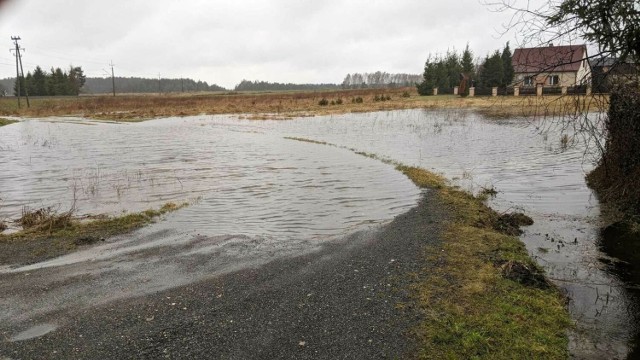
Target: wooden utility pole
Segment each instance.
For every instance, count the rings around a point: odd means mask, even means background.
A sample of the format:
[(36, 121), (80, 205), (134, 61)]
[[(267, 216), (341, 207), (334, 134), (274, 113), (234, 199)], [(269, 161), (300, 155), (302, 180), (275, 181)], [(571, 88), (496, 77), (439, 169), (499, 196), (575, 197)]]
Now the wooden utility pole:
[(111, 67), (112, 87), (113, 94), (114, 98), (116, 96), (115, 87), (114, 67), (112, 60), (109, 65)]
[[(10, 51), (15, 51), (16, 61), (16, 86), (18, 102), (18, 109), (21, 105), (20, 100), (22, 91), (21, 90), (21, 83), (20, 79), (23, 78), (24, 80), (24, 75), (20, 51), (25, 49), (20, 47), (18, 41), (22, 39), (18, 36), (12, 36), (11, 38), (14, 42), (14, 48)], [(27, 107), (30, 107), (29, 99), (28, 94), (28, 90), (26, 86), (26, 81), (24, 90), (26, 98), (27, 103)]]
[[(20, 49), (18, 48), (17, 47), (17, 52), (20, 65), (20, 71), (23, 79), (25, 79), (22, 62), (21, 59)], [(28, 109), (30, 106), (28, 91), (28, 88), (25, 80), (25, 89), (24, 89), (27, 105)]]
[(12, 35), (11, 39), (14, 41), (15, 49), (16, 50), (12, 49), (11, 51), (15, 51), (14, 55), (16, 56), (16, 85), (17, 91), (16, 95), (18, 100), (18, 108), (22, 107), (21, 106), (20, 100), (21, 94), (20, 79), (19, 62), (18, 58), (17, 53), (19, 50), (18, 40), (21, 38), (17, 36), (13, 37)]

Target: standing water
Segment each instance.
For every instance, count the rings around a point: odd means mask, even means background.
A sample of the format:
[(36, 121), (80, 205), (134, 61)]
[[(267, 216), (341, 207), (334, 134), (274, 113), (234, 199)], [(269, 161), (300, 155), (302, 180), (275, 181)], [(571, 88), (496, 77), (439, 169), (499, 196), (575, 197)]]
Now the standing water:
[[(312, 251), (322, 241), (386, 221), (415, 205), (420, 192), (405, 178), (390, 167), (339, 148), (288, 140), (284, 137), (301, 137), (335, 144), (439, 172), (471, 191), (494, 187), (498, 192), (491, 205), (499, 211), (523, 210), (536, 221), (522, 237), (530, 253), (571, 299), (569, 307), (578, 327), (571, 335), (571, 353), (578, 358), (625, 358), (630, 339), (637, 332), (634, 306), (622, 282), (605, 270), (598, 247), (599, 206), (583, 179), (591, 165), (583, 160), (584, 148), (563, 146), (561, 130), (545, 128), (541, 134), (542, 123), (524, 119), (488, 120), (471, 112), (408, 110), (309, 118), (286, 121), (247, 121), (225, 116), (205, 116), (159, 120), (136, 124), (107, 124), (58, 119), (54, 122), (27, 121), (0, 129), (0, 160), (7, 167), (0, 175), (2, 187), (0, 217), (16, 217), (24, 204), (32, 207), (59, 206), (63, 209), (75, 201), (80, 213), (138, 211), (170, 201), (192, 200), (195, 204), (137, 233), (133, 238), (110, 242), (89, 252), (81, 252), (28, 267), (0, 269), (8, 276), (47, 267), (50, 275), (41, 282), (88, 272), (130, 289), (123, 297), (179, 285), (214, 273), (260, 264), (274, 257)], [(51, 299), (26, 303), (4, 319), (48, 313), (76, 302), (94, 303), (114, 295), (100, 292), (94, 283), (85, 283), (74, 289), (86, 295), (80, 299), (55, 293), (58, 304), (51, 304)], [(215, 253), (220, 262), (214, 269), (168, 261), (156, 248), (171, 248), (184, 257)], [(159, 265), (169, 276), (156, 280), (153, 275)]]
[(415, 165), (438, 172), (471, 191), (476, 192), (484, 188), (497, 190), (498, 194), (490, 203), (498, 211), (525, 211), (536, 223), (527, 228), (522, 236), (530, 255), (544, 267), (549, 277), (567, 293), (570, 299), (569, 309), (576, 323), (576, 330), (570, 334), (570, 348), (572, 355), (578, 358), (625, 358), (634, 337), (638, 337), (637, 319), (638, 307), (630, 293), (637, 285), (628, 286), (608, 271), (602, 259), (607, 257), (598, 248), (600, 222), (598, 201), (585, 183), (584, 176), (593, 166), (584, 158), (585, 150), (582, 144), (567, 148), (566, 134), (570, 139), (575, 135), (550, 126), (548, 121), (518, 118), (494, 120), (466, 111), (407, 110), (390, 112), (303, 119), (291, 122), (237, 123), (220, 119), (217, 126), (258, 126), (264, 130), (331, 143), (389, 158), (408, 165)]

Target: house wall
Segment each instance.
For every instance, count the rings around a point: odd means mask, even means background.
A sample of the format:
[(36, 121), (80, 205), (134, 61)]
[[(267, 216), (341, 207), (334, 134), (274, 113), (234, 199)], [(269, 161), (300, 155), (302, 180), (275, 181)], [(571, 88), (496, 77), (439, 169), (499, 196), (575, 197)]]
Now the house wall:
[[(529, 73), (514, 73), (515, 84), (513, 85), (524, 86), (524, 79), (529, 76), (534, 76), (535, 78), (533, 82), (530, 86), (536, 86), (537, 84), (541, 84), (545, 86), (566, 86), (568, 87), (578, 85), (586, 85), (591, 84), (592, 73), (591, 72), (591, 68), (587, 59), (587, 52), (585, 47), (582, 51), (581, 57), (583, 59), (580, 64), (577, 71), (564, 71), (537, 73), (539, 74)], [(559, 76), (559, 80), (557, 84), (551, 85), (548, 78), (555, 75)]]
[(592, 73), (591, 72), (591, 68), (587, 60), (586, 59), (587, 55), (586, 50), (583, 55), (583, 60), (581, 65), (576, 74), (576, 78), (575, 83), (579, 85), (584, 85), (591, 84)]
[(530, 86), (534, 87), (537, 84), (542, 84), (545, 86), (551, 86), (548, 79), (550, 76), (557, 75), (559, 76), (559, 82), (556, 86), (572, 86), (576, 85), (576, 72), (552, 72), (548, 73), (533, 74), (523, 73), (515, 73), (516, 84), (514, 85), (521, 86), (525, 86), (524, 81), (525, 77), (530, 76), (535, 76), (534, 82)]

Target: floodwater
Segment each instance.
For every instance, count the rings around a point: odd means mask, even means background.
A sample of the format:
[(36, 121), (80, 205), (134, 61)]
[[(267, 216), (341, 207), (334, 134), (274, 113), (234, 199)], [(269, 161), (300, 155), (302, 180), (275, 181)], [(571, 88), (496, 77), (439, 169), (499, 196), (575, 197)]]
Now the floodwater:
[[(265, 263), (271, 259), (313, 251), (325, 241), (382, 224), (415, 205), (420, 191), (390, 166), (352, 153), (346, 147), (439, 172), (473, 192), (492, 187), (499, 191), (491, 205), (499, 211), (522, 210), (536, 221), (522, 237), (529, 251), (571, 299), (569, 307), (577, 326), (571, 337), (571, 351), (576, 358), (624, 358), (635, 333), (638, 311), (626, 284), (608, 272), (598, 247), (599, 205), (583, 179), (590, 166), (582, 144), (567, 148), (561, 145), (562, 130), (540, 120), (522, 119), (488, 120), (468, 111), (408, 110), (366, 114), (352, 114), (281, 121), (249, 121), (227, 116), (202, 116), (166, 119), (134, 124), (117, 124), (60, 119), (31, 120), (0, 128), (1, 189), (0, 218), (16, 218), (25, 204), (32, 208), (51, 206), (66, 210), (74, 203), (79, 213), (119, 213), (157, 207), (168, 201), (188, 201), (193, 204), (130, 236), (107, 240), (105, 244), (49, 261), (28, 266), (0, 268), (0, 278), (30, 278), (34, 286), (28, 290), (0, 286), (0, 292), (13, 295), (1, 299), (0, 323), (10, 321), (15, 329), (23, 330), (39, 325), (30, 321), (51, 322), (49, 314), (68, 307), (80, 307), (184, 284), (203, 277)], [(32, 295), (35, 290), (64, 279), (67, 284), (45, 298)], [(289, 140), (284, 137), (301, 137), (334, 144), (338, 147)], [(99, 286), (101, 281), (124, 291), (113, 292)], [(206, 260), (214, 254), (217, 263)]]
[(50, 260), (24, 266), (6, 265), (0, 268), (0, 332), (12, 334), (42, 323), (59, 323), (61, 316), (54, 315), (119, 299), (160, 291), (228, 272), (261, 265), (278, 258), (303, 254), (317, 249), (325, 242), (358, 231), (365, 231), (385, 223), (416, 205), (421, 193), (411, 181), (388, 165), (343, 150), (287, 140), (278, 134), (257, 133), (250, 128), (237, 129), (212, 125), (210, 117), (184, 119), (167, 119), (135, 124), (113, 124), (94, 122), (84, 125), (66, 119), (30, 120), (0, 128), (2, 202), (1, 217), (16, 219), (25, 205), (31, 208), (50, 207), (66, 210), (74, 204), (79, 213), (119, 213), (159, 207), (167, 201), (182, 202), (189, 199), (192, 205), (167, 215), (165, 219), (129, 235), (109, 239), (103, 244)]

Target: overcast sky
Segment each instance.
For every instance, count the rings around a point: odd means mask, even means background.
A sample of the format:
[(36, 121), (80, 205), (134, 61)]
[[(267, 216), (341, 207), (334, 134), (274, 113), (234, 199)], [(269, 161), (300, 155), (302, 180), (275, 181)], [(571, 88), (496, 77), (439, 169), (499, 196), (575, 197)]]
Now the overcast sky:
[(104, 76), (110, 61), (114, 62), (116, 76), (130, 76), (170, 78), (189, 77), (232, 88), (243, 79), (301, 83), (341, 83), (346, 73), (383, 71), (420, 74), (429, 53), (442, 53), (454, 48), (462, 50), (468, 42), (476, 56), (483, 56), (510, 41), (514, 48), (515, 34), (500, 35), (503, 25), (509, 21), (509, 14), (492, 12), (478, 0), (330, 0), (316, 1), (294, 0), (238, 0), (234, 1), (200, 0), (112, 0), (108, 1), (66, 0), (10, 0), (0, 3), (0, 42), (5, 48), (0, 54), (0, 78), (15, 77), (15, 59), (9, 50), (12, 46), (11, 36), (20, 36), (24, 49), (23, 61), (25, 73), (39, 65), (46, 70), (52, 67), (82, 66), (88, 76)]

